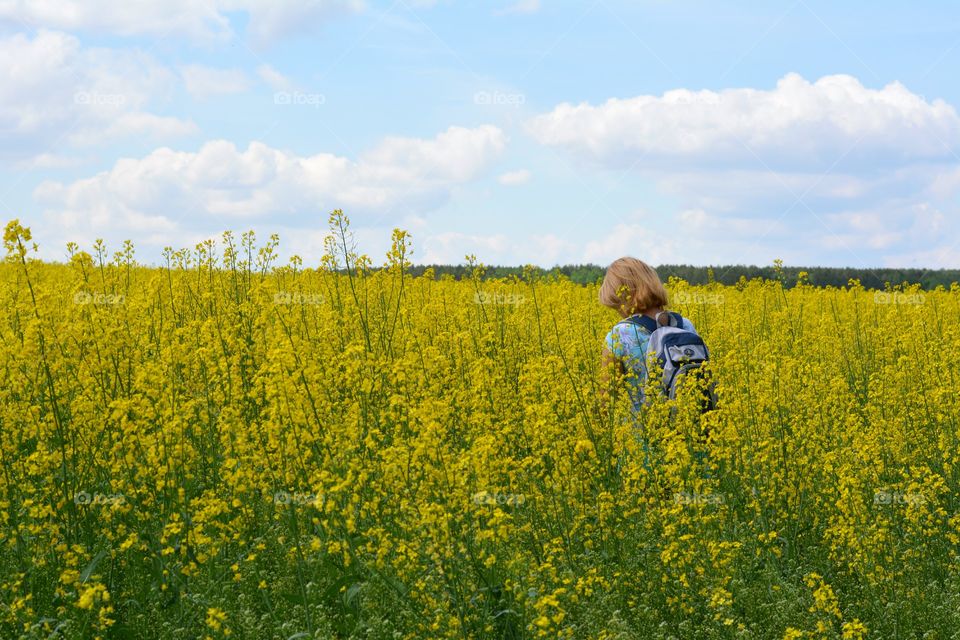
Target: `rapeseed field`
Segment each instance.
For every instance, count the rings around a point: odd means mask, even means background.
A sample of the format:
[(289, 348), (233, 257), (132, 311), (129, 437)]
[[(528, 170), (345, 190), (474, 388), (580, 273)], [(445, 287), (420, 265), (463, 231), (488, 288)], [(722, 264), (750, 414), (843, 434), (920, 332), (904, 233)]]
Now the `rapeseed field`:
[(389, 256), (366, 257), (353, 242), (345, 215), (335, 211), (323, 263), (279, 262), (277, 237), (260, 243), (249, 233), (166, 253), (161, 267), (140, 266), (131, 247), (70, 247), (68, 264), (36, 261), (29, 228), (7, 224), (0, 293), (0, 636), (4, 638), (894, 638), (951, 638), (960, 633), (960, 439), (960, 288), (933, 290), (854, 282), (840, 289), (756, 279), (729, 286), (668, 282), (671, 307), (691, 319), (710, 348), (719, 409), (701, 415), (691, 402), (656, 399), (637, 417), (616, 375), (604, 386), (599, 353), (617, 314), (597, 303), (597, 288), (543, 275), (490, 281), (476, 263), (468, 280), (409, 276), (411, 238), (397, 230)]

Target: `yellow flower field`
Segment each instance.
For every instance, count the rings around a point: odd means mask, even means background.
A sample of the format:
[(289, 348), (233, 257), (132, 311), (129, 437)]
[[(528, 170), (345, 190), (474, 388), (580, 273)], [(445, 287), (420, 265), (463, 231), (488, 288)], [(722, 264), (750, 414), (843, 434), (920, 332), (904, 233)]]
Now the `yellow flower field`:
[(516, 281), (484, 280), (482, 266), (464, 281), (408, 276), (409, 237), (397, 231), (388, 257), (360, 256), (338, 211), (322, 265), (276, 264), (277, 238), (260, 245), (250, 234), (167, 254), (163, 267), (138, 266), (131, 247), (72, 247), (69, 265), (34, 261), (29, 230), (10, 222), (4, 237), (7, 259), (0, 269), (0, 638), (951, 638), (960, 630), (960, 518), (956, 515), (960, 465), (960, 288), (932, 291), (903, 287), (877, 291), (855, 282), (840, 290), (756, 280), (729, 287), (669, 282), (672, 307), (691, 319), (711, 349), (720, 409), (701, 416), (687, 403), (654, 402), (636, 423), (625, 394), (600, 389), (600, 349), (617, 316), (597, 302), (597, 287), (532, 275)]

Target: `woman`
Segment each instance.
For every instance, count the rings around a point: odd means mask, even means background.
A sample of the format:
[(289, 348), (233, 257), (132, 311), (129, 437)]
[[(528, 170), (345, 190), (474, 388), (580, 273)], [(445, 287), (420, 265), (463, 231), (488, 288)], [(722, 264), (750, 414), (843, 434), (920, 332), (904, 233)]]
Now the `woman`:
[(626, 377), (635, 412), (639, 412), (644, 400), (644, 387), (647, 376), (646, 352), (652, 329), (659, 325), (669, 324), (696, 333), (693, 325), (688, 318), (666, 312), (668, 302), (667, 293), (656, 271), (641, 260), (630, 257), (624, 257), (613, 262), (607, 270), (599, 292), (599, 299), (602, 304), (618, 311), (622, 319), (616, 323), (607, 335), (602, 357), (602, 377), (604, 394), (610, 387), (610, 375), (615, 370)]
[[(644, 388), (647, 380), (647, 348), (653, 331), (660, 326), (672, 326), (697, 334), (692, 322), (679, 314), (667, 311), (667, 292), (656, 271), (641, 260), (624, 256), (612, 263), (606, 272), (599, 294), (599, 302), (618, 311), (622, 319), (614, 325), (606, 337), (602, 358), (601, 384), (604, 404), (611, 388), (613, 372), (625, 378), (632, 403), (635, 428), (644, 453), (644, 467), (652, 471), (654, 454), (649, 439), (643, 431), (639, 417), (645, 398)], [(710, 477), (711, 472), (706, 468), (707, 452), (701, 448), (692, 453), (703, 469), (704, 477)]]

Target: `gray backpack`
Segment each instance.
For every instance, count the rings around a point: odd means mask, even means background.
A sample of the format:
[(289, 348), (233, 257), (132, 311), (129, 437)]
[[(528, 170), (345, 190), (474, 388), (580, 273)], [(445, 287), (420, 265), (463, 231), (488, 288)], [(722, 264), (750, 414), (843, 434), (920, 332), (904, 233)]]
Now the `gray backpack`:
[(662, 370), (661, 388), (664, 395), (671, 399), (676, 399), (678, 385), (695, 383), (702, 391), (702, 397), (699, 401), (702, 413), (716, 408), (717, 400), (714, 383), (707, 369), (702, 368), (709, 360), (709, 352), (703, 339), (696, 333), (683, 328), (683, 319), (681, 315), (673, 312), (661, 312), (656, 320), (644, 315), (630, 316), (627, 321), (645, 329), (650, 335), (646, 352), (648, 367), (655, 362)]

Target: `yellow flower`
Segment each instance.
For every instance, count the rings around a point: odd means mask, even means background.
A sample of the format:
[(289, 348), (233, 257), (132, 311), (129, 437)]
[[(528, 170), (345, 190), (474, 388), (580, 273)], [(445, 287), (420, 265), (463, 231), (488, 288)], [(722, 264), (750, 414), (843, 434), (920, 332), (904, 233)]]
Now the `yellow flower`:
[(851, 621), (843, 623), (842, 628), (842, 638), (845, 640), (860, 640), (866, 637), (867, 633), (867, 627), (857, 619)]
[(110, 595), (105, 586), (98, 583), (94, 583), (84, 586), (81, 590), (76, 606), (81, 609), (90, 610), (96, 605), (102, 602), (109, 602)]
[(225, 612), (221, 609), (215, 607), (207, 608), (206, 617), (206, 625), (215, 631), (221, 631), (223, 627), (223, 623), (225, 622), (227, 617)]

